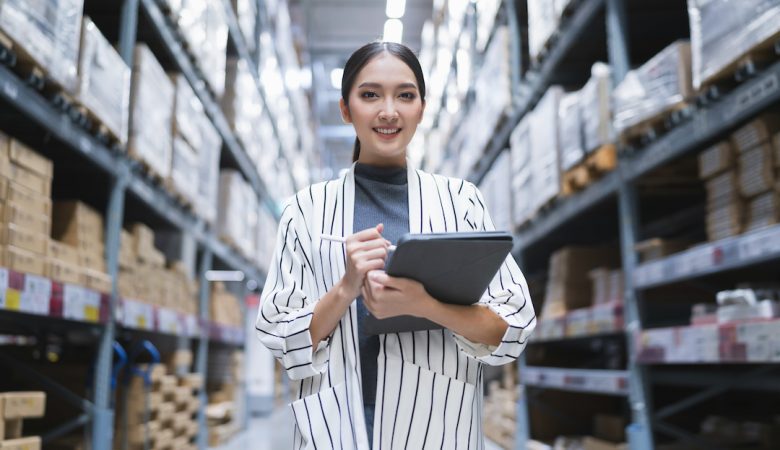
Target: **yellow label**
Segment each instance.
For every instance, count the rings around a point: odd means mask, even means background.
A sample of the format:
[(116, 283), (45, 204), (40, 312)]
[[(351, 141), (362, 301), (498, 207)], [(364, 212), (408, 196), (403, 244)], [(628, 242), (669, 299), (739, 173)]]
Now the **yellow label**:
[(6, 294), (6, 309), (10, 310), (19, 311), (21, 306), (21, 292), (15, 289), (7, 289)]
[(99, 318), (99, 311), (97, 307), (89, 305), (88, 305), (84, 307), (84, 319), (87, 321), (94, 322), (98, 322)]
[(147, 328), (146, 321), (146, 317), (142, 315), (138, 316), (136, 322), (138, 327), (142, 329), (146, 329)]

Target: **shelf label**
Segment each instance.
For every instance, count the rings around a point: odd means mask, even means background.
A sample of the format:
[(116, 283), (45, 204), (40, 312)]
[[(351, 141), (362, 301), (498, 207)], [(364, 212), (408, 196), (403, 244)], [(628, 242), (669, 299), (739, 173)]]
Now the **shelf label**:
[(8, 269), (4, 268), (0, 268), (0, 309), (10, 309), (7, 304), (7, 299), (9, 279), (9, 274)]
[(771, 229), (758, 232), (744, 236), (737, 242), (737, 254), (740, 261), (747, 261), (759, 258), (767, 255), (780, 253), (780, 225)]
[(158, 331), (171, 334), (180, 334), (180, 325), (178, 316), (176, 312), (172, 310), (165, 308), (160, 308), (157, 310), (158, 324)]
[(99, 322), (100, 316), (100, 294), (94, 291), (81, 286), (63, 284), (63, 318), (67, 319), (84, 321), (94, 323)]
[(123, 302), (123, 313), (122, 322), (124, 326), (137, 329), (146, 330), (152, 330), (154, 325), (154, 308), (150, 305), (138, 301), (125, 299)]
[(24, 276), (24, 287), (20, 295), (20, 301), (19, 310), (25, 312), (43, 315), (48, 315), (50, 311), (50, 304), (52, 284), (50, 279), (34, 275), (28, 274)]
[(198, 336), (199, 332), (198, 321), (197, 317), (193, 315), (185, 315), (185, 322), (184, 320), (185, 327), (185, 331), (186, 335), (190, 337), (194, 337)]

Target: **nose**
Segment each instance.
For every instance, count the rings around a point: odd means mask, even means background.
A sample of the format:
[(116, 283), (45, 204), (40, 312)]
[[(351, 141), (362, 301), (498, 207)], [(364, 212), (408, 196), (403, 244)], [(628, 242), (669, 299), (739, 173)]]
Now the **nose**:
[(394, 121), (398, 119), (398, 114), (395, 104), (394, 99), (389, 98), (382, 104), (382, 108), (379, 113), (379, 119), (386, 121)]

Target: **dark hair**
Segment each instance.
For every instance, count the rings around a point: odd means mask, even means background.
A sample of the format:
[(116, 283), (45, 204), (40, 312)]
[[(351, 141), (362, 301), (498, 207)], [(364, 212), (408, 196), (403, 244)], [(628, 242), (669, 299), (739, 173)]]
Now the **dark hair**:
[[(386, 52), (398, 58), (402, 61), (411, 69), (414, 74), (416, 79), (421, 100), (425, 102), (425, 83), (422, 69), (419, 60), (412, 50), (402, 44), (391, 42), (381, 42), (377, 41), (366, 44), (354, 52), (347, 61), (344, 67), (341, 86), (341, 96), (345, 104), (349, 107), (349, 94), (358, 75), (362, 68), (373, 59), (384, 52)], [(360, 140), (356, 137), (353, 153), (353, 162), (358, 160), (360, 152)]]

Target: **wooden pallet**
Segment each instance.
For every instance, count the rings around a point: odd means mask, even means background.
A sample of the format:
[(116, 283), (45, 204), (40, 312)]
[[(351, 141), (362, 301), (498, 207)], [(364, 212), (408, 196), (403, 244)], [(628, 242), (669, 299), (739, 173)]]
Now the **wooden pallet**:
[(70, 99), (73, 103), (71, 110), (71, 117), (76, 123), (80, 125), (96, 137), (101, 142), (107, 146), (121, 148), (125, 146), (123, 139), (103, 123), (102, 119), (89, 108), (83, 104), (77, 99)]
[(167, 181), (157, 170), (148, 163), (133, 146), (130, 142), (127, 148), (127, 156), (140, 168), (141, 172), (153, 181), (154, 183), (167, 189), (166, 185)]
[(668, 106), (668, 107), (654, 115), (645, 119), (640, 122), (621, 131), (618, 138), (621, 147), (644, 146), (680, 123), (690, 116), (691, 111), (689, 103), (684, 100)]
[(164, 179), (163, 185), (167, 192), (181, 205), (190, 212), (195, 213), (195, 206), (192, 200), (179, 191), (175, 186), (173, 182), (170, 178)]
[(735, 85), (745, 81), (755, 75), (761, 67), (765, 67), (771, 63), (780, 59), (780, 29), (764, 41), (757, 44), (744, 55), (724, 67), (701, 81), (700, 91), (709, 97), (718, 96), (719, 91), (727, 91)]
[(584, 160), (568, 171), (563, 174), (562, 182), (561, 195), (567, 196), (584, 189), (600, 178), (606, 173), (614, 170), (617, 164), (617, 153), (615, 144), (606, 144), (587, 156)]
[(49, 96), (61, 91), (67, 91), (67, 89), (56, 80), (49, 76), (49, 72), (41, 62), (29, 53), (10, 36), (0, 31), (0, 63), (7, 65), (29, 85), (38, 91)]

